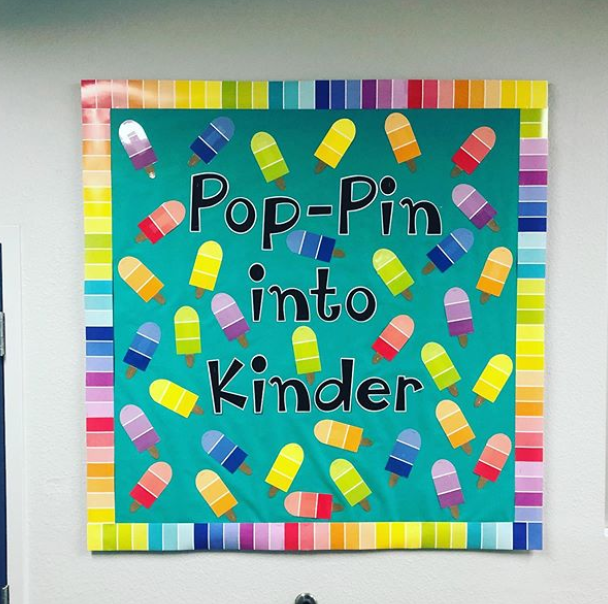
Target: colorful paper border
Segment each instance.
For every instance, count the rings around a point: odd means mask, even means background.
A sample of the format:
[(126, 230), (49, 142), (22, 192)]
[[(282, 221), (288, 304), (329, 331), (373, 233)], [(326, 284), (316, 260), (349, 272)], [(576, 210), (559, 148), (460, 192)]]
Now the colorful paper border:
[[(83, 80), (82, 84), (83, 184), (85, 235), (86, 402), (87, 460), (87, 542), (90, 551), (259, 550), (476, 549), (491, 550), (542, 550), (543, 467), (545, 262), (547, 221), (548, 85), (545, 81), (481, 80), (382, 80), (248, 81)], [(111, 108), (164, 109), (405, 109), (410, 108), (521, 109), (520, 145), (516, 363), (515, 522), (508, 523), (369, 522), (365, 523), (115, 524), (114, 501), (113, 325), (112, 308), (112, 281), (110, 112)]]

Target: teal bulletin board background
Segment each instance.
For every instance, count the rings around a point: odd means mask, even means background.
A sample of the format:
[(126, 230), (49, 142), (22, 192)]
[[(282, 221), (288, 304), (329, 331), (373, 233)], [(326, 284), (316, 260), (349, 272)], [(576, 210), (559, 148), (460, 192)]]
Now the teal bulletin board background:
[[(116, 522), (227, 522), (225, 517), (217, 519), (193, 485), (197, 472), (208, 467), (219, 473), (238, 501), (235, 513), (240, 522), (297, 522), (283, 507), (284, 492), (270, 500), (265, 477), (281, 447), (291, 441), (302, 445), (306, 458), (290, 490), (328, 492), (346, 507), (332, 521), (451, 521), (450, 512), (439, 507), (431, 476), (431, 467), (438, 458), (448, 459), (456, 466), (466, 501), (460, 509), (460, 521), (514, 521), (514, 458), (512, 453), (498, 481), (478, 491), (472, 470), (489, 436), (502, 431), (514, 442), (515, 390), (513, 374), (496, 402), (474, 409), (472, 387), (491, 356), (502, 352), (515, 359), (519, 110), (406, 110), (422, 150), (416, 174), (396, 163), (384, 131), (384, 120), (391, 111), (347, 111), (147, 110), (112, 110), (112, 166), (114, 281), (116, 464)], [(275, 322), (275, 298), (266, 293), (262, 323), (251, 322), (249, 265), (256, 260), (266, 267), (265, 288), (273, 284), (307, 290), (316, 284), (316, 268), (325, 264), (292, 254), (285, 245), (286, 234), (275, 237), (273, 252), (261, 252), (261, 220), (264, 197), (284, 194), (263, 179), (249, 147), (252, 134), (265, 130), (275, 137), (290, 169), (285, 194), (299, 201), (302, 208), (314, 203), (335, 203), (333, 216), (307, 218), (304, 210), (297, 228), (336, 237), (340, 177), (359, 174), (379, 180), (388, 173), (398, 181), (394, 201), (408, 197), (433, 201), (442, 213), (443, 235), (426, 237), (424, 212), (419, 212), (417, 236), (407, 236), (407, 210), (395, 205), (391, 236), (381, 237), (380, 200), (388, 199), (380, 194), (369, 208), (351, 216), (350, 236), (336, 238), (347, 257), (330, 262), (330, 284), (339, 290), (331, 302), (343, 304), (347, 291), (360, 284), (373, 290), (379, 306), (374, 317), (366, 323), (355, 323), (343, 312), (335, 323), (322, 323), (311, 306), (311, 325), (318, 337), (322, 367), (310, 392), (328, 377), (339, 377), (340, 357), (355, 357), (354, 388), (368, 376), (378, 375), (392, 386), (391, 407), (376, 413), (363, 410), (353, 400), (352, 413), (324, 413), (313, 407), (312, 413), (277, 413), (276, 389), (267, 385), (263, 415), (253, 415), (251, 399), (244, 411), (225, 404), (223, 415), (214, 415), (210, 399), (206, 360), (220, 358), (222, 374), (235, 356), (247, 366), (231, 383), (230, 389), (252, 396), (250, 360), (260, 352), (270, 363), (263, 376), (297, 377), (292, 353), (293, 309), (288, 304), (288, 322)], [(215, 292), (228, 292), (236, 299), (251, 327), (248, 350), (226, 339), (211, 311), (211, 291), (197, 301), (188, 282), (197, 248), (208, 239), (219, 241), (225, 253)], [(161, 458), (173, 467), (173, 480), (152, 508), (129, 513), (131, 489), (153, 460), (146, 452), (139, 455), (117, 420), (121, 409), (129, 403), (142, 407), (159, 433)], [(192, 173), (220, 172), (230, 180), (228, 199), (218, 206), (201, 212), (201, 233), (189, 233), (189, 204)], [(357, 136), (338, 168), (314, 175), (314, 151), (333, 121), (348, 116), (357, 126)], [(118, 125), (129, 118), (143, 125), (159, 157), (155, 181), (134, 170), (118, 139)], [(233, 139), (211, 164), (188, 168), (189, 145), (212, 119), (228, 115), (236, 125)], [(486, 124), (496, 131), (497, 144), (473, 175), (450, 178), (452, 155), (473, 129)], [(446, 273), (421, 274), (427, 252), (454, 228), (469, 228), (476, 238), (472, 250)], [(188, 208), (184, 223), (157, 244), (135, 243), (139, 222), (164, 201), (177, 198)], [(475, 285), (490, 249), (507, 246), (514, 254), (514, 266), (501, 296), (482, 306)], [(116, 265), (127, 254), (141, 259), (164, 283), (165, 306), (144, 302), (118, 276)], [(199, 444), (203, 432), (220, 429), (247, 452), (253, 475), (230, 474), (208, 457)], [(181, 305), (192, 305), (200, 315), (203, 352), (191, 370), (175, 352), (173, 314)], [(451, 201), (452, 188), (462, 182), (476, 187), (498, 211), (499, 233), (476, 229)], [(161, 343), (147, 371), (127, 380), (122, 359), (139, 324), (154, 320), (162, 329)], [(392, 296), (373, 269), (371, 257), (378, 247), (392, 248), (415, 279), (412, 302)], [(371, 489), (371, 512), (349, 507), (328, 475), (330, 462), (339, 457), (351, 460)], [(391, 489), (384, 466), (398, 432), (413, 427), (422, 435), (422, 449), (410, 476)], [(204, 415), (183, 418), (154, 403), (147, 392), (150, 382), (165, 377), (199, 394)], [(438, 391), (420, 359), (420, 349), (429, 340), (443, 344), (461, 375), (458, 398)], [(460, 405), (476, 435), (471, 456), (452, 448), (435, 417), (436, 403), (450, 397)], [(321, 419), (333, 419), (361, 426), (374, 445), (355, 454), (323, 445), (313, 435), (313, 426)], [(453, 286), (463, 287), (471, 299), (475, 329), (465, 350), (448, 333), (443, 304), (444, 293)], [(372, 365), (372, 344), (391, 318), (404, 313), (415, 319), (415, 334), (393, 361)], [(224, 211), (230, 199), (247, 196), (259, 211), (255, 227), (245, 235), (233, 234), (224, 224)], [(394, 413), (394, 389), (397, 374), (418, 378), (425, 388), (416, 394), (409, 391), (407, 413)]]

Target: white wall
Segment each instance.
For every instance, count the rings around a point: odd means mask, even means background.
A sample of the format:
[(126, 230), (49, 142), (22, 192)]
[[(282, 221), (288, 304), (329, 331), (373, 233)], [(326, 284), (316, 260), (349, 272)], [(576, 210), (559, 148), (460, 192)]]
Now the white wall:
[[(604, 536), (606, 337), (606, 192), (608, 168), (608, 3), (600, 1), (474, 1), (218, 0), (97, 0), (0, 0), (0, 222), (23, 226), (24, 319), (29, 603), (140, 603), (152, 601), (227, 603), (248, 602), (289, 603), (300, 590), (312, 590), (324, 603), (413, 601), (475, 604), (481, 602), (604, 602), (608, 600), (608, 540)], [(549, 268), (546, 551), (534, 554), (407, 552), (324, 555), (267, 555), (223, 554), (90, 556), (85, 550), (83, 365), (83, 226), (80, 185), (79, 80), (84, 77), (239, 79), (399, 77), (548, 79), (551, 83), (551, 204)]]

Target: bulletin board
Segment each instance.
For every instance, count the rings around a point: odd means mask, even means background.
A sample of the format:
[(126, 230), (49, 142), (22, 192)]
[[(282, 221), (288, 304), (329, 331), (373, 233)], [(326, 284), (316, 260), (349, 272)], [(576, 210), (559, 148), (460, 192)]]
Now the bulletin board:
[(547, 191), (547, 83), (538, 81), (380, 80), (253, 82), (89, 80), (82, 82), (83, 164), (86, 256), (85, 279), (88, 545), (91, 551), (174, 550), (542, 549), (545, 258)]

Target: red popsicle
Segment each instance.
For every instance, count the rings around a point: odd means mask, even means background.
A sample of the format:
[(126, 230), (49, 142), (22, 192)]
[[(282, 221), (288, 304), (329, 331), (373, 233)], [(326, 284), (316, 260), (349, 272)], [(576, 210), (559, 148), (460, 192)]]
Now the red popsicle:
[(452, 158), (454, 165), (451, 174), (452, 177), (456, 177), (463, 171), (468, 174), (472, 174), (494, 146), (496, 138), (495, 132), (489, 127), (484, 126), (474, 130), (456, 152)]

